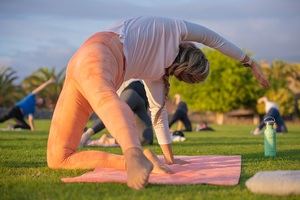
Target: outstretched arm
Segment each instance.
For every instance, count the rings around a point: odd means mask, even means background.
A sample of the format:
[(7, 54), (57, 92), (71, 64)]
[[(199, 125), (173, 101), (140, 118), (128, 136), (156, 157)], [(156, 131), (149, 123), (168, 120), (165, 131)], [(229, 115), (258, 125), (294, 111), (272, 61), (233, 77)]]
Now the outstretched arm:
[(145, 88), (149, 104), (153, 125), (157, 139), (163, 153), (165, 160), (166, 164), (185, 164), (186, 162), (182, 160), (178, 159), (175, 159), (172, 150), (172, 142), (168, 121), (168, 116), (167, 111), (165, 105), (161, 111), (160, 115), (158, 118), (156, 123), (154, 123), (154, 120), (157, 113), (160, 108), (163, 104), (164, 99), (165, 101), (164, 90), (164, 84), (163, 80), (158, 80), (156, 81), (144, 81)]
[(260, 66), (256, 61), (250, 58), (246, 55), (243, 61), (242, 62), (246, 67), (250, 67), (252, 71), (252, 73), (261, 85), (266, 88), (269, 87), (269, 83), (268, 81), (263, 74)]
[(196, 24), (188, 22), (185, 22), (187, 29), (187, 34), (184, 40), (197, 42), (218, 50), (224, 54), (239, 61), (241, 61), (245, 58), (246, 54), (238, 47), (221, 36), (215, 32), (203, 26)]
[(211, 30), (203, 26), (196, 24), (188, 22), (185, 22), (187, 29), (187, 34), (185, 38), (185, 40), (198, 42), (210, 47), (218, 50), (225, 55), (226, 55), (243, 63), (243, 64), (247, 64), (251, 69), (253, 74), (259, 82), (263, 87), (268, 87), (269, 84), (267, 80), (264, 76), (260, 67), (257, 62), (250, 58), (238, 47), (232, 43), (222, 37), (218, 34)]
[(53, 77), (51, 78), (47, 81), (42, 84), (32, 91), (32, 94), (36, 94), (40, 92), (41, 91), (50, 84), (55, 82), (55, 80)]

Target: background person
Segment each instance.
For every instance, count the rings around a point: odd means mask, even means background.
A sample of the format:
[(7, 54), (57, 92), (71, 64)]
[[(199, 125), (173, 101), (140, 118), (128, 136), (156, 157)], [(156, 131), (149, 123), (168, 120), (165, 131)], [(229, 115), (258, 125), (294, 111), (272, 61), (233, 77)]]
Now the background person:
[[(15, 119), (17, 123), (12, 126), (13, 129), (19, 129), (17, 128), (24, 129), (28, 129), (32, 131), (35, 130), (34, 121), (34, 117), (33, 117), (35, 110), (35, 106), (41, 106), (44, 102), (45, 101), (41, 98), (37, 98), (36, 95), (50, 84), (55, 82), (55, 78), (50, 78), (50, 79), (35, 89), (25, 97), (15, 104), (15, 106), (10, 109), (7, 113), (0, 117), (0, 123), (2, 123), (10, 119)], [(28, 123), (26, 122), (25, 117), (28, 117)]]
[(202, 121), (198, 124), (197, 125), (195, 129), (195, 131), (216, 131), (211, 127), (207, 125), (209, 124), (205, 121)]
[[(265, 113), (266, 113), (263, 119), (269, 116), (273, 117), (275, 119), (276, 127), (276, 132), (280, 133), (283, 132), (288, 132), (288, 131), (283, 119), (280, 114), (278, 106), (275, 102), (269, 101), (267, 97), (264, 96), (259, 99), (258, 98), (258, 103), (264, 103), (265, 107)], [(265, 125), (264, 120), (262, 120), (259, 125), (254, 131), (253, 134), (256, 135), (261, 134), (261, 132)]]
[(192, 131), (192, 127), (191, 122), (188, 116), (188, 109), (187, 105), (183, 100), (182, 102), (181, 97), (179, 94), (175, 94), (174, 98), (175, 100), (176, 109), (172, 116), (171, 117), (169, 121), (169, 127), (170, 127), (175, 123), (179, 121), (180, 121), (184, 124), (185, 128), (186, 129), (180, 131)]

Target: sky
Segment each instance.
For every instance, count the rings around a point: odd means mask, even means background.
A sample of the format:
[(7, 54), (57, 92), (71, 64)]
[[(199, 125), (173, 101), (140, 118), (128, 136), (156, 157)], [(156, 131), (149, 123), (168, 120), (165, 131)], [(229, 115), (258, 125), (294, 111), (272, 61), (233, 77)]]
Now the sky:
[(203, 25), (215, 31), (241, 48), (251, 52), (256, 59), (270, 61), (278, 59), (290, 62), (300, 62), (300, 0), (294, 0), (122, 0), (0, 0), (0, 66), (10, 66), (16, 71), (20, 79), (29, 75), (40, 67), (53, 67), (58, 71), (66, 66), (71, 56), (85, 39), (94, 33), (101, 31), (119, 21), (127, 18), (144, 15), (151, 16), (162, 16), (182, 19)]

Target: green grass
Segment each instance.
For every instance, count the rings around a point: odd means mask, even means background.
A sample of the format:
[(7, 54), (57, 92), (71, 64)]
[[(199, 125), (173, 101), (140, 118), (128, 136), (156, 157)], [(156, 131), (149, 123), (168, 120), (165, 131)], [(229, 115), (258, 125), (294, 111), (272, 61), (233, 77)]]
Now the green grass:
[[(257, 172), (264, 170), (291, 170), (300, 169), (300, 125), (289, 125), (289, 133), (284, 135), (278, 135), (278, 155), (275, 159), (265, 158), (263, 155), (263, 136), (251, 136), (249, 133), (253, 127), (246, 125), (238, 125), (214, 126), (217, 131), (213, 133), (206, 132), (202, 133), (195, 132), (187, 134), (187, 141), (182, 143), (176, 143), (173, 147), (175, 154), (188, 155), (242, 155), (242, 169), (240, 183), (236, 186), (220, 186), (198, 185), (177, 186), (159, 185), (148, 185), (147, 188), (141, 191), (134, 191), (122, 184), (65, 184), (60, 181), (61, 177), (76, 176), (82, 174), (86, 170), (52, 170), (47, 167), (46, 162), (46, 147), (49, 125), (49, 121), (38, 121), (37, 126), (39, 130), (34, 132), (23, 131), (19, 132), (4, 131), (0, 132), (0, 199), (56, 199), (153, 199), (185, 199), (183, 200), (193, 199), (300, 199), (300, 196), (279, 197), (253, 194), (245, 188), (245, 181)], [(120, 154), (120, 150), (116, 148), (100, 148), (100, 149)], [(156, 143), (151, 149), (160, 154), (159, 148)]]

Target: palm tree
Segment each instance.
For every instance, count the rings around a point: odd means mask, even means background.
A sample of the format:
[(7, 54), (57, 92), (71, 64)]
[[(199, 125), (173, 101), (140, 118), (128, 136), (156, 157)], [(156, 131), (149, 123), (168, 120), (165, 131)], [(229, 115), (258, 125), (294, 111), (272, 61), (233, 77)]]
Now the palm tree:
[(299, 94), (300, 92), (300, 64), (288, 64), (286, 67), (287, 72), (288, 70), (287, 78), (288, 86), (293, 93), (295, 94)]
[(289, 70), (287, 70), (287, 66), (288, 64), (283, 61), (279, 60), (272, 62), (270, 69), (269, 67), (267, 70), (267, 76), (269, 77), (271, 88), (276, 91), (277, 90), (281, 89), (279, 88), (283, 88), (287, 87), (287, 77), (289, 73)]
[(293, 92), (294, 96), (294, 105), (295, 115), (293, 116), (300, 117), (300, 64), (291, 64), (289, 65), (290, 70), (288, 78), (288, 85), (289, 89)]
[(19, 77), (16, 75), (16, 71), (15, 71), (10, 67), (0, 67), (0, 106), (10, 106), (14, 104), (16, 100), (22, 96), (22, 95), (19, 88), (14, 84), (14, 81)]
[(22, 86), (27, 93), (31, 92), (33, 90), (41, 84), (46, 81), (53, 77), (56, 79), (56, 84), (49, 85), (46, 89), (39, 94), (41, 97), (45, 98), (48, 107), (52, 107), (55, 106), (58, 97), (63, 85), (65, 74), (65, 69), (63, 69), (57, 73), (56, 72), (55, 68), (51, 68), (43, 67), (34, 72), (29, 76), (24, 79), (22, 83)]
[(59, 95), (62, 89), (65, 78), (66, 70), (66, 68), (62, 68), (57, 74), (54, 69), (54, 77), (56, 80), (56, 84), (55, 84), (50, 87), (51, 91), (50, 89), (51, 96), (50, 94), (51, 104), (48, 105), (53, 108), (54, 108), (57, 101)]

